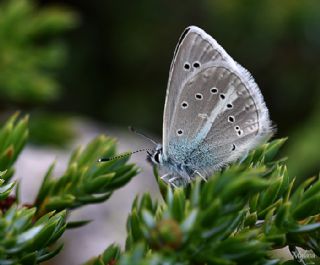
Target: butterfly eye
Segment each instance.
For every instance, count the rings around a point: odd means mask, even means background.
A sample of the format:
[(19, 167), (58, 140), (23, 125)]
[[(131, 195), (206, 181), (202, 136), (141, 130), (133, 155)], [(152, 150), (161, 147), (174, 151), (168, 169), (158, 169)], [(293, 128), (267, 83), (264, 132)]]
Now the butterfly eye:
[(202, 100), (203, 99), (203, 95), (201, 93), (197, 93), (196, 95), (195, 93), (195, 98), (198, 100)]
[(232, 107), (233, 109), (233, 105), (229, 103), (228, 105), (227, 103), (227, 108), (231, 109)]
[(237, 133), (239, 136), (243, 134), (243, 131), (242, 130), (238, 130)]
[(189, 63), (185, 63), (184, 66), (185, 71), (186, 70), (190, 70), (190, 64)]
[(154, 156), (154, 158), (155, 162), (160, 163), (160, 156), (159, 158), (160, 155), (158, 151)]
[(240, 130), (240, 127), (239, 126), (235, 126), (235, 130), (238, 131)]
[(193, 63), (193, 67), (195, 68), (199, 68), (200, 66), (200, 62), (197, 61)]

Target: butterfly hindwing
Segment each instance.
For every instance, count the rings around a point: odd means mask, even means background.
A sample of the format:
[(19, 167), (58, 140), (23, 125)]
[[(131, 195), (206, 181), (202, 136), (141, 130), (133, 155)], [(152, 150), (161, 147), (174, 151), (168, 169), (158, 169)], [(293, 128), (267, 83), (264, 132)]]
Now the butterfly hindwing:
[(218, 168), (240, 157), (249, 149), (250, 149), (267, 136), (270, 131), (263, 128), (264, 118), (261, 114), (263, 110), (264, 106), (256, 103), (255, 97), (247, 87), (244, 80), (224, 63), (209, 64), (193, 76), (184, 84), (184, 88), (177, 101), (171, 127), (169, 131), (168, 155), (176, 160), (188, 164), (198, 169), (205, 168), (213, 170)]

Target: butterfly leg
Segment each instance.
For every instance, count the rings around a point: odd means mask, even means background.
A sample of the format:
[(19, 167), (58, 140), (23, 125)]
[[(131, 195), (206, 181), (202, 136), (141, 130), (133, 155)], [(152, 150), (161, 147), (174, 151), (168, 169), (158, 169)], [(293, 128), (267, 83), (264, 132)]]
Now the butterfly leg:
[(171, 173), (167, 173), (160, 177), (161, 180), (168, 184), (172, 184), (168, 181), (170, 180), (170, 176), (173, 175)]
[(168, 176), (172, 175), (170, 174), (172, 173), (166, 173), (168, 174), (164, 174), (164, 175), (160, 177), (160, 179), (166, 181)]
[(207, 182), (206, 176), (205, 178), (198, 170), (195, 170), (194, 173), (195, 174), (199, 176), (206, 182)]
[(168, 183), (174, 187), (174, 188), (178, 188), (178, 185), (176, 185), (175, 181), (180, 179), (180, 177), (171, 177), (173, 178), (169, 179)]

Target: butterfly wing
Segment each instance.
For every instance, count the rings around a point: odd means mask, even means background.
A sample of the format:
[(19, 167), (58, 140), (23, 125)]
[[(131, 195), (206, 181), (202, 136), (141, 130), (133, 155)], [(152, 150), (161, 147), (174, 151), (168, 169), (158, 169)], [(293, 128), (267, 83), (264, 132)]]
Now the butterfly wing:
[[(223, 49), (220, 45), (200, 29), (192, 27), (179, 42), (171, 70), (165, 108), (164, 129), (165, 136), (164, 141), (164, 154), (178, 162), (184, 164), (195, 170), (213, 171), (238, 158), (272, 134), (272, 130), (267, 109), (259, 89), (248, 71), (234, 61)], [(190, 71), (185, 71), (184, 66), (187, 61), (190, 65)]]
[(215, 40), (201, 29), (195, 26), (187, 27), (180, 38), (175, 50), (173, 60), (171, 64), (168, 83), (164, 110), (163, 125), (163, 151), (164, 155), (167, 155), (168, 139), (169, 133), (172, 127), (173, 117), (177, 99), (179, 98), (183, 88), (182, 84), (192, 75), (193, 75), (195, 70), (194, 63), (199, 63), (202, 65), (209, 62), (219, 61), (223, 60), (236, 67), (235, 63), (232, 59)]

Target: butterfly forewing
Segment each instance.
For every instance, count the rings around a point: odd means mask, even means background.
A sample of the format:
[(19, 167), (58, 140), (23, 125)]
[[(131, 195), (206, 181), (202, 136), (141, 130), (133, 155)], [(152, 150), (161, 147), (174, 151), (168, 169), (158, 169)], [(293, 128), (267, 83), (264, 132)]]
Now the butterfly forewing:
[(187, 28), (181, 36), (178, 44), (175, 50), (173, 59), (170, 70), (167, 91), (164, 113), (163, 136), (163, 142), (164, 154), (166, 155), (168, 140), (168, 133), (172, 125), (172, 119), (174, 112), (176, 102), (183, 88), (182, 84), (184, 84), (188, 78), (192, 75), (203, 65), (209, 62), (214, 62), (223, 60), (236, 67), (234, 62), (231, 58), (215, 40), (198, 27), (191, 26)]

